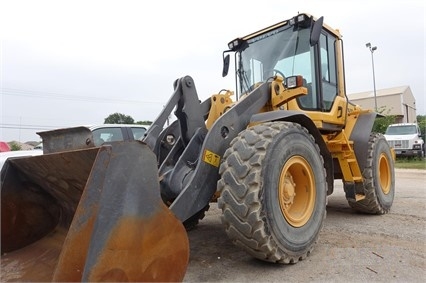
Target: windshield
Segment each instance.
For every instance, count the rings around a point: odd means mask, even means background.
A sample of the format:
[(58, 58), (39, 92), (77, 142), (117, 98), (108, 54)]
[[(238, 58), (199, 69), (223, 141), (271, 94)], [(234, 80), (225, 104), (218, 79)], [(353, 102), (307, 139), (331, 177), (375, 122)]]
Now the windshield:
[(305, 86), (313, 83), (312, 68), (313, 70), (313, 48), (311, 48), (309, 43), (310, 35), (310, 28), (295, 31), (292, 26), (286, 25), (276, 30), (262, 34), (247, 41), (248, 47), (240, 52), (238, 76), (239, 74), (240, 89), (241, 93), (251, 91), (256, 83), (263, 82), (276, 74), (286, 77), (297, 75), (303, 75)]
[(417, 130), (415, 125), (407, 125), (403, 126), (394, 126), (388, 127), (385, 134), (388, 135), (399, 135), (416, 134), (417, 132)]

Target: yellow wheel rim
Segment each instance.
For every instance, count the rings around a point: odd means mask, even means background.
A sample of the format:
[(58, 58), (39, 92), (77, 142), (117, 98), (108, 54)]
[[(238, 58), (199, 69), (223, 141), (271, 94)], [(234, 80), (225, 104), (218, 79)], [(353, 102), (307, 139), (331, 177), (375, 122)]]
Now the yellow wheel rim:
[(381, 189), (384, 194), (388, 194), (390, 192), (391, 188), (391, 177), (389, 161), (387, 157), (384, 153), (382, 153), (379, 158), (378, 168), (379, 172), (379, 182)]
[(294, 156), (287, 161), (281, 172), (278, 189), (278, 194), (281, 211), (287, 222), (294, 227), (301, 227), (307, 223), (311, 216), (314, 210), (316, 194), (315, 185), (315, 178), (311, 167), (307, 161), (301, 156)]

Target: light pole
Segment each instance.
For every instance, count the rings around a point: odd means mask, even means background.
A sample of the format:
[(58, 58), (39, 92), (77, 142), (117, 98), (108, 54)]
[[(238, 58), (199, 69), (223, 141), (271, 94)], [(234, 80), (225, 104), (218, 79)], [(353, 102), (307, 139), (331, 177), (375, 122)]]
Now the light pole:
[(377, 51), (377, 46), (372, 47), (371, 44), (372, 43), (366, 43), (366, 47), (369, 48), (369, 49), (371, 53), (372, 65), (373, 74), (373, 78), (374, 96), (375, 110), (377, 113), (377, 103), (376, 90), (375, 79), (374, 62), (373, 54), (376, 49)]

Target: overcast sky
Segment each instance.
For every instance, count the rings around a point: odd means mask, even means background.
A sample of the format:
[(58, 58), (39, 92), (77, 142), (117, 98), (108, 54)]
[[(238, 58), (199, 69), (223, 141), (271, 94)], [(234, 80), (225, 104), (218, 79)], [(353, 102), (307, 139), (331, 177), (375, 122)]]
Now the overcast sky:
[(132, 116), (137, 121), (154, 120), (173, 92), (173, 80), (188, 74), (193, 77), (199, 96), (203, 100), (223, 89), (235, 89), (234, 79), (221, 77), (222, 53), (227, 47), (229, 41), (294, 16), (299, 12), (307, 12), (317, 17), (324, 16), (325, 23), (341, 31), (344, 39), (347, 92), (351, 93), (373, 91), (371, 52), (364, 46), (368, 42), (377, 47), (374, 57), (376, 88), (381, 89), (408, 85), (416, 98), (417, 114), (425, 115), (425, 0), (351, 1), (284, 1), (252, 0), (214, 1), (167, 0), (159, 1), (39, 1), (0, 0), (0, 85), (1, 89), (0, 110), (0, 140), (7, 141), (15, 140), (19, 141), (40, 140), (37, 131), (69, 126), (102, 124), (107, 115), (117, 112)]

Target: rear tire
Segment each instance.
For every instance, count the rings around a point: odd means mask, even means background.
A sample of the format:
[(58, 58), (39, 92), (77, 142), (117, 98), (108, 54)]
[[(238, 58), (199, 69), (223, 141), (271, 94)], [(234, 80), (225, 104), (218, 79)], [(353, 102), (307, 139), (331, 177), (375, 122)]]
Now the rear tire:
[(287, 122), (272, 122), (254, 126), (241, 132), (231, 143), (225, 154), (219, 171), (221, 178), (218, 183), (218, 190), (222, 193), (218, 200), (218, 205), (222, 210), (222, 221), (225, 225), (227, 234), (234, 244), (242, 248), (250, 254), (257, 258), (265, 261), (281, 263), (295, 263), (309, 255), (316, 243), (326, 215), (326, 194), (327, 190), (326, 175), (319, 149), (314, 139), (307, 130), (298, 124)]
[(371, 133), (369, 141), (369, 146), (367, 154), (367, 161), (366, 166), (363, 172), (364, 182), (364, 189), (365, 199), (357, 202), (352, 199), (348, 199), (348, 202), (351, 207), (356, 210), (364, 213), (377, 214), (383, 214), (388, 213), (393, 203), (395, 191), (395, 182), (394, 163), (390, 148), (384, 136), (378, 133)]

